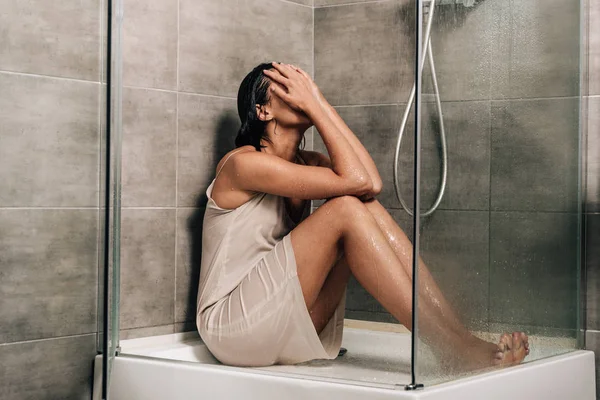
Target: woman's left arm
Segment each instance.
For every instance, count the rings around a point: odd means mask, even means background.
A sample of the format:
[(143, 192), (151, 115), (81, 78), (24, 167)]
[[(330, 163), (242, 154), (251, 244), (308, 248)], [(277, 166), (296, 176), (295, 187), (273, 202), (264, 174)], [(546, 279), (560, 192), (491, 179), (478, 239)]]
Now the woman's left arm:
[[(300, 68), (289, 65), (309, 79), (312, 84), (312, 89), (316, 98), (318, 99), (322, 107), (333, 122), (336, 127), (345, 137), (368, 173), (373, 184), (373, 189), (367, 196), (373, 197), (381, 192), (382, 188), (382, 181), (375, 163), (370, 155), (356, 136), (339, 115), (333, 106), (331, 106), (325, 98), (316, 84), (308, 74)], [(328, 158), (325, 154), (323, 157)]]
[(325, 98), (321, 94), (320, 98), (323, 107), (340, 132), (342, 132), (348, 141), (367, 171), (373, 183), (372, 195), (374, 196), (380, 193), (382, 189), (382, 181), (375, 163), (368, 152), (356, 136), (339, 115), (333, 106), (330, 105)]

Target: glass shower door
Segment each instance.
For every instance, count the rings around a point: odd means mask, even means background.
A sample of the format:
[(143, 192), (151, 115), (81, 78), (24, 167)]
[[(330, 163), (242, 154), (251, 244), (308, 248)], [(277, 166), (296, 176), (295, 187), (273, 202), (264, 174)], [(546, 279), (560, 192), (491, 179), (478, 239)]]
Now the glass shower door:
[[(579, 247), (580, 204), (579, 199), (579, 110), (580, 0), (484, 1), (440, 5), (435, 8), (431, 40), (435, 71), (427, 62), (423, 79), (421, 209), (426, 210), (433, 204), (443, 179), (443, 147), (440, 132), (445, 127), (447, 146), (447, 183), (442, 201), (436, 211), (421, 219), (420, 255), (442, 293), (436, 296), (434, 285), (421, 272), (418, 291), (421, 302), (418, 327), (417, 380), (427, 385), (470, 375), (493, 366), (478, 361), (482, 340), (497, 344), (503, 332), (524, 331), (529, 337), (530, 351), (524, 362), (567, 352), (577, 348), (578, 321)], [(434, 350), (436, 338), (428, 335), (429, 326), (423, 315), (437, 313), (448, 336), (468, 338), (455, 340), (454, 350), (444, 354)], [(435, 75), (439, 84), (440, 113), (432, 79)]]
[(123, 5), (122, 0), (106, 0), (105, 29), (106, 59), (103, 80), (105, 84), (105, 118), (103, 122), (103, 156), (101, 161), (103, 176), (102, 201), (104, 205), (104, 221), (102, 234), (105, 247), (100, 257), (101, 261), (100, 290), (102, 302), (99, 306), (100, 312), (99, 326), (102, 326), (99, 347), (103, 355), (102, 372), (102, 399), (109, 398), (110, 379), (114, 359), (119, 350), (120, 256), (121, 196), (121, 152), (122, 102), (122, 37)]

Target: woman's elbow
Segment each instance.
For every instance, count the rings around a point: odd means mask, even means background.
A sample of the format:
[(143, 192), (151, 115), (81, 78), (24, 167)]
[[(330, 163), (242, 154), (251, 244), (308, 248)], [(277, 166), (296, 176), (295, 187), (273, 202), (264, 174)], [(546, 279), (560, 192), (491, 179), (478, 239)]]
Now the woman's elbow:
[(369, 176), (367, 175), (361, 175), (356, 178), (356, 182), (355, 195), (358, 196), (362, 196), (366, 194), (368, 194), (372, 192), (374, 187), (373, 182)]
[(383, 186), (382, 182), (380, 179), (374, 182), (373, 182), (370, 194), (373, 196), (375, 196), (381, 193)]
[(365, 196), (369, 198), (372, 198), (376, 196), (381, 193), (382, 189), (382, 182), (379, 180), (373, 180), (369, 178), (362, 186), (360, 191), (359, 196)]

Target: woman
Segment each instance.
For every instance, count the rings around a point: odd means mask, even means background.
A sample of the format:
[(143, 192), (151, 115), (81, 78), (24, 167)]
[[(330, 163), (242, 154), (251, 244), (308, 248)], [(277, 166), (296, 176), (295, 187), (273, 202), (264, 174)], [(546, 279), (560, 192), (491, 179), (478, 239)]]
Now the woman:
[[(242, 124), (236, 140), (236, 147), (218, 163), (215, 178), (206, 191), (208, 202), (204, 219), (202, 257), (196, 327), (210, 351), (223, 363), (241, 366), (261, 366), (296, 363), (319, 358), (334, 359), (341, 345), (346, 285), (351, 274), (403, 325), (411, 329), (411, 292), (412, 244), (375, 197), (381, 191), (382, 182), (373, 160), (357, 138), (326, 100), (309, 75), (297, 66), (275, 63), (258, 65), (243, 79), (238, 94), (238, 111)], [(420, 261), (420, 334), (443, 358), (464, 369), (520, 363), (529, 352), (528, 337), (522, 332), (502, 335), (498, 345), (477, 339), (461, 324), (424, 264)], [(314, 124), (330, 156), (299, 149), (305, 131)], [(310, 199), (329, 199), (312, 214), (308, 213)]]

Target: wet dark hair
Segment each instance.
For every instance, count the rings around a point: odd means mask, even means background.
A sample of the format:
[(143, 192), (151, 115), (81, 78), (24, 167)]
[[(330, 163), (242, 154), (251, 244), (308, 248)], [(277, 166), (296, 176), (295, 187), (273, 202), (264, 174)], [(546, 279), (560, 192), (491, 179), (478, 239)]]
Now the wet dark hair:
[[(270, 141), (267, 135), (266, 128), (268, 121), (263, 121), (259, 119), (255, 105), (265, 105), (269, 103), (270, 97), (268, 89), (271, 83), (270, 79), (262, 71), (274, 68), (271, 63), (261, 63), (248, 73), (241, 83), (238, 91), (237, 104), (238, 114), (242, 124), (235, 139), (235, 146), (240, 147), (246, 145), (252, 145), (258, 151), (267, 146), (260, 145), (261, 139)], [(301, 148), (305, 147), (303, 139)]]
[(238, 114), (242, 124), (235, 140), (235, 146), (240, 147), (246, 145), (253, 145), (258, 152), (263, 147), (260, 143), (261, 139), (269, 140), (265, 128), (269, 121), (263, 121), (259, 119), (256, 109), (256, 104), (265, 105), (269, 102), (268, 89), (270, 85), (270, 80), (263, 74), (263, 70), (274, 68), (270, 63), (261, 63), (250, 72), (243, 80), (239, 87), (237, 101)]

